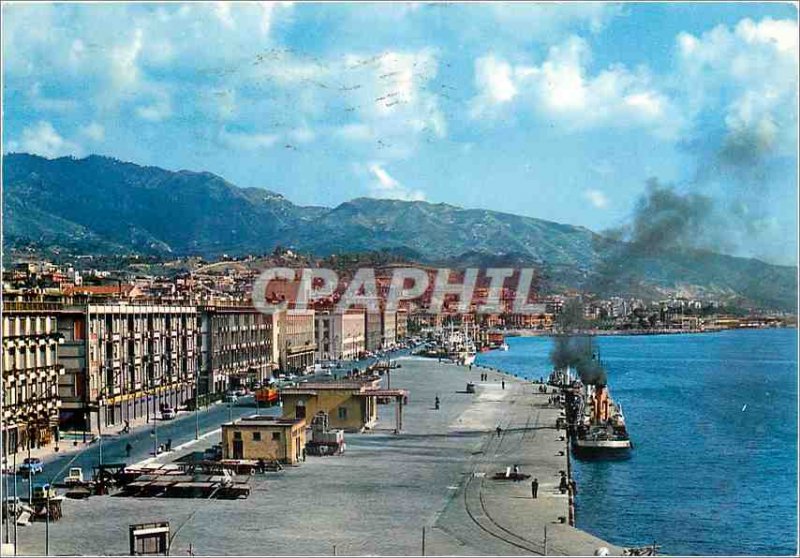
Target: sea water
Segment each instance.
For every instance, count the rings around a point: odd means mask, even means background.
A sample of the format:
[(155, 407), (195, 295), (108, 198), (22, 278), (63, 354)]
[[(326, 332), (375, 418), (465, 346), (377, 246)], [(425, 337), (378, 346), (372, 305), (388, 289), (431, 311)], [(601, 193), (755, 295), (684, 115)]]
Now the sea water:
[[(797, 554), (797, 332), (794, 328), (759, 330), (735, 330), (713, 333), (649, 336), (609, 336), (596, 338), (602, 360), (606, 366), (611, 395), (622, 407), (634, 446), (630, 460), (609, 462), (573, 460), (573, 473), (577, 483), (576, 526), (613, 543), (629, 547), (657, 543), (664, 554), (749, 554), (790, 555)], [(548, 360), (552, 342), (548, 337), (508, 337), (509, 351), (482, 353), (476, 362), (529, 378), (547, 377), (552, 368)]]

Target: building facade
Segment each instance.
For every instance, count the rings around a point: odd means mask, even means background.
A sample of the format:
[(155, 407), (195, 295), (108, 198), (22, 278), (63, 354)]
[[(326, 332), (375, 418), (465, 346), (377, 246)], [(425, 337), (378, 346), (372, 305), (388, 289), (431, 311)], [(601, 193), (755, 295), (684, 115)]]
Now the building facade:
[(200, 330), (200, 394), (224, 393), (229, 387), (250, 386), (257, 382), (262, 383), (268, 380), (278, 365), (274, 350), (277, 343), (278, 328), (276, 314), (265, 314), (250, 306), (219, 305), (202, 307), (199, 312)]
[(2, 327), (3, 359), (3, 383), (2, 450), (4, 456), (31, 448), (41, 447), (58, 440), (59, 434), (58, 423), (60, 402), (58, 396), (59, 377), (63, 374), (63, 369), (58, 360), (58, 351), (61, 340), (57, 326), (57, 314), (58, 304), (48, 303), (4, 301)]
[(397, 342), (396, 325), (396, 312), (385, 310), (381, 314), (381, 348), (387, 349), (395, 346)]
[(279, 329), (278, 339), (279, 347), (279, 365), (281, 370), (285, 372), (305, 372), (307, 368), (313, 367), (316, 349), (315, 320), (315, 312), (311, 310), (285, 310), (278, 313)]
[(61, 399), (61, 427), (74, 430), (99, 430), (141, 418), (157, 417), (163, 407), (178, 407), (194, 396), (198, 370), (197, 337), (197, 309), (191, 306), (135, 305), (123, 304), (90, 304), (64, 308), (58, 315), (58, 329), (65, 339), (58, 360), (65, 368), (59, 384), (59, 395)]
[(345, 313), (319, 313), (315, 314), (316, 330), (317, 359), (321, 362), (335, 360), (352, 360), (357, 359), (359, 355), (365, 351), (365, 313), (360, 311), (352, 311)]
[(222, 425), (222, 439), (223, 459), (237, 459), (275, 461), (290, 464), (296, 464), (302, 459), (306, 443), (306, 421), (302, 419), (256, 415)]
[(374, 352), (375, 351), (380, 350), (383, 338), (382, 333), (382, 316), (381, 312), (370, 312), (368, 309), (365, 314), (365, 345), (366, 351)]
[(407, 310), (403, 309), (399, 309), (396, 314), (396, 337), (398, 342), (404, 341), (408, 336), (408, 314)]

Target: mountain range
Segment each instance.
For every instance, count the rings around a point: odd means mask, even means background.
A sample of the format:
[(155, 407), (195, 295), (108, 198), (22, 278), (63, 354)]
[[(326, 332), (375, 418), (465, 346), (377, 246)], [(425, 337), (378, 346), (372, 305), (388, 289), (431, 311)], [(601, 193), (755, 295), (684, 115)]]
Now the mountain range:
[(295, 205), (279, 193), (259, 188), (240, 188), (213, 173), (165, 170), (98, 156), (50, 159), (28, 154), (8, 154), (3, 157), (3, 232), (6, 251), (28, 246), (74, 254), (138, 253), (166, 257), (197, 255), (208, 257), (271, 252), (277, 245), (322, 256), (346, 252), (388, 251), (409, 260), (435, 264), (462, 265), (535, 265), (555, 285), (620, 294), (651, 296), (678, 289), (694, 294), (703, 293), (772, 308), (794, 309), (796, 302), (796, 268), (772, 265), (760, 261), (695, 250), (674, 250), (657, 253), (629, 253), (624, 243), (608, 239), (585, 228), (499, 212), (423, 202), (357, 198), (333, 208)]

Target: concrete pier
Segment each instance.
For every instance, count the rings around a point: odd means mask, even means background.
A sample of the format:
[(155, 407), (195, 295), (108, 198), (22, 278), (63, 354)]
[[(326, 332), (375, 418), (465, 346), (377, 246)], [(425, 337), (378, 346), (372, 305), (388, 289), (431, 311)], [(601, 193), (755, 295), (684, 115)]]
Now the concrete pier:
[[(559, 410), (546, 405), (549, 395), (540, 394), (531, 383), (490, 371), (488, 382), (478, 381), (485, 369), (464, 367), (411, 357), (400, 361), (403, 367), (391, 371), (392, 387), (410, 390), (402, 433), (394, 435), (394, 405), (381, 405), (376, 430), (346, 437), (347, 450), (344, 456), (312, 458), (283, 472), (252, 477), (250, 498), (237, 501), (151, 498), (146, 499), (105, 496), (64, 503), (65, 518), (50, 526), (50, 551), (54, 554), (127, 554), (127, 524), (156, 521), (170, 521), (173, 535), (171, 554), (184, 554), (190, 545), (196, 554), (239, 555), (273, 554), (362, 555), (420, 555), (436, 555), (545, 554), (545, 527), (547, 532), (547, 554), (590, 555), (603, 545), (616, 555), (622, 550), (558, 520), (569, 517), (569, 499), (558, 490), (560, 471), (567, 469), (567, 447), (555, 425)], [(44, 554), (44, 524), (35, 524), (20, 530), (20, 554)], [(540, 481), (538, 499), (532, 499), (530, 481), (492, 480), (493, 474), (515, 465)], [(166, 462), (190, 451), (199, 451), (219, 441), (215, 434), (158, 458)], [(465, 393), (468, 381), (477, 383), (476, 394)], [(433, 409), (436, 396), (442, 401), (440, 410)]]

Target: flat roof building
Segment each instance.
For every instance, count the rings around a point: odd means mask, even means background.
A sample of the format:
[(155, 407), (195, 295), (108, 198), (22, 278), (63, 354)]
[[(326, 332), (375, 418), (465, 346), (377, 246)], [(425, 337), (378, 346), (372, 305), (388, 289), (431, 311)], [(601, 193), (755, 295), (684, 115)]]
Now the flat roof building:
[(305, 383), (301, 387), (284, 389), (281, 393), (284, 416), (297, 419), (309, 419), (321, 411), (328, 414), (330, 427), (344, 430), (357, 432), (372, 428), (376, 425), (378, 418), (377, 407), (379, 399), (395, 399), (397, 404), (396, 431), (402, 429), (402, 407), (408, 395), (407, 390), (397, 389), (393, 390), (379, 389), (379, 377), (367, 380), (339, 381), (316, 383)]
[(306, 419), (253, 415), (222, 425), (222, 439), (223, 459), (262, 460), (270, 462), (275, 461), (288, 464), (295, 464), (303, 458), (304, 450), (306, 443)]

